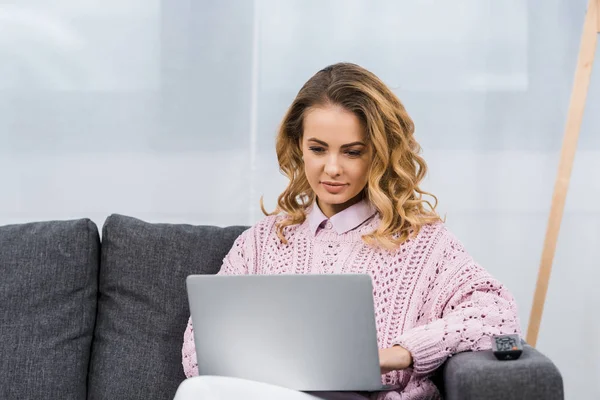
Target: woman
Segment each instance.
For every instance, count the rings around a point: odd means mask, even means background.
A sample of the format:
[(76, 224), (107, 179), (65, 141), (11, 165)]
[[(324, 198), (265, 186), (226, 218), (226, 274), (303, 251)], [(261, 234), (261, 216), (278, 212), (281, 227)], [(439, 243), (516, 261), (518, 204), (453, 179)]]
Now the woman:
[[(427, 171), (426, 164), (419, 154), (420, 148), (414, 137), (414, 125), (401, 103), (388, 87), (372, 73), (354, 64), (339, 63), (317, 72), (302, 88), (287, 112), (278, 133), (276, 147), (280, 168), (291, 181), (278, 199), (278, 207), (269, 215), (261, 205), (266, 217), (239, 237), (224, 261), (220, 274), (293, 274), (366, 273), (372, 277), (383, 384), (399, 385), (401, 389), (370, 395), (379, 399), (406, 399), (439, 398), (439, 393), (429, 377), (451, 356), (462, 351), (489, 349), (491, 335), (520, 333), (515, 300), (502, 284), (493, 278), (466, 253), (462, 245), (446, 228), (430, 203), (423, 196), (435, 197), (423, 191), (419, 186)], [(262, 398), (276, 390), (275, 398), (316, 398), (311, 395), (258, 383), (214, 378), (198, 378), (184, 382), (187, 390), (198, 393), (219, 393), (250, 398), (252, 393)], [(191, 319), (184, 336), (183, 363), (186, 376), (198, 375)], [(330, 393), (328, 398), (365, 398), (366, 394)]]

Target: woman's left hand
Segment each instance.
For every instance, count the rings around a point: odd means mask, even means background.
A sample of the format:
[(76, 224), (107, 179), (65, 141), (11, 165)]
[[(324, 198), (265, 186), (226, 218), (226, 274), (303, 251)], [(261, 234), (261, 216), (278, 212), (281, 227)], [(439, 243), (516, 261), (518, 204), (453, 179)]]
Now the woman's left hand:
[(410, 352), (406, 349), (398, 345), (388, 348), (379, 350), (380, 367), (382, 375), (392, 371), (405, 369), (412, 365), (413, 360)]

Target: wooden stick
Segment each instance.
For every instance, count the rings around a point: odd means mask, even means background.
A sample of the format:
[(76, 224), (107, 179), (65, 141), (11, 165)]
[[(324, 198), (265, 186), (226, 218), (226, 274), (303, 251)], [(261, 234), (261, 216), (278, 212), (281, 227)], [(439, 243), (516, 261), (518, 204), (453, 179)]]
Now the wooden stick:
[(584, 24), (574, 81), (571, 96), (561, 153), (560, 161), (556, 179), (544, 245), (530, 317), (526, 341), (532, 346), (536, 345), (554, 256), (566, 199), (580, 129), (584, 111), (596, 47), (600, 16), (600, 0), (589, 0), (589, 2)]
[(597, 0), (596, 8), (597, 24), (597, 33), (600, 33), (600, 0)]

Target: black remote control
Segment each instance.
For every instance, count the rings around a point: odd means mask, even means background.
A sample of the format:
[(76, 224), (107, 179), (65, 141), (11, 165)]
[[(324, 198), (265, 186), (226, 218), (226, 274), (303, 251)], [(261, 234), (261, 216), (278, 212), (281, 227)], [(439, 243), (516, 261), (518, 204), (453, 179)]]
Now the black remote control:
[(498, 360), (515, 360), (519, 358), (523, 352), (523, 348), (521, 340), (518, 334), (508, 334), (506, 335), (494, 335), (491, 339), (492, 343), (492, 347), (493, 353)]

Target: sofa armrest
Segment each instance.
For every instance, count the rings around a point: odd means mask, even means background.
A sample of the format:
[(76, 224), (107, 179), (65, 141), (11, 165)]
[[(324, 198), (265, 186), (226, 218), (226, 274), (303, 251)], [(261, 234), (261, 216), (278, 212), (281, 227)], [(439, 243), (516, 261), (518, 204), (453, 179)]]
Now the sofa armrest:
[(561, 374), (552, 361), (530, 345), (524, 344), (523, 352), (519, 360), (500, 361), (495, 358), (491, 350), (485, 351), (459, 353), (449, 358), (442, 368), (442, 389), (445, 400), (468, 400), (472, 399), (501, 400), (523, 399), (532, 400), (564, 400), (563, 382)]

